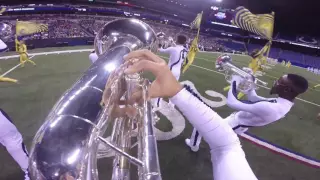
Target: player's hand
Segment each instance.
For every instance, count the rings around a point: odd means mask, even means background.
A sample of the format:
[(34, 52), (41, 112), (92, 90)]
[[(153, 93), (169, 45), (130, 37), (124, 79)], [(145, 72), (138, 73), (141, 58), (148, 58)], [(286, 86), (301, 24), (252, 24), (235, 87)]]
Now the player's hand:
[(232, 75), (232, 79), (231, 82), (232, 84), (235, 80), (236, 83), (236, 87), (237, 86), (243, 81), (243, 78), (241, 76), (237, 75)]
[(125, 71), (126, 74), (130, 74), (147, 71), (152, 73), (155, 77), (155, 79), (152, 83), (149, 88), (149, 98), (164, 97), (171, 97), (177, 94), (182, 88), (181, 84), (175, 78), (164, 60), (150, 51), (148, 50), (138, 50), (129, 53), (123, 58), (131, 64)]
[[(120, 67), (119, 69), (111, 73), (108, 78), (103, 94), (101, 104), (107, 107), (112, 107), (112, 111), (110, 113), (111, 118), (114, 119), (119, 117), (123, 117), (126, 115), (130, 117), (134, 117), (137, 113), (136, 109), (132, 106), (131, 106), (134, 102), (130, 104), (121, 99), (126, 91), (124, 85), (123, 79), (119, 78), (123, 72), (123, 67)], [(126, 67), (127, 64), (122, 65)]]

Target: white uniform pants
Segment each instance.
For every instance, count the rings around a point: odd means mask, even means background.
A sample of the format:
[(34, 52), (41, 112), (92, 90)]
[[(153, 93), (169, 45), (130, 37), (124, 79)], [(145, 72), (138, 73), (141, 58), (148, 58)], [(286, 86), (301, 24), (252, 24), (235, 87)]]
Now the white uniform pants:
[(9, 153), (19, 165), (23, 171), (26, 171), (28, 168), (28, 153), (24, 144), (23, 141), (21, 134), (20, 134), (17, 129), (16, 131), (11, 131), (5, 135), (0, 137), (0, 142), (3, 146), (7, 147), (6, 148)]

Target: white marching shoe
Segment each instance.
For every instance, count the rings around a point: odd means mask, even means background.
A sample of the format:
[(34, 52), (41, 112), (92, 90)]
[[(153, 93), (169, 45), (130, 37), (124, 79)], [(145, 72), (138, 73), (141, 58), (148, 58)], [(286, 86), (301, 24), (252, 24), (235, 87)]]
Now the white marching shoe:
[(199, 146), (196, 145), (196, 146), (191, 145), (190, 139), (185, 139), (185, 141), (186, 145), (190, 147), (190, 148), (193, 152), (197, 152), (199, 150)]

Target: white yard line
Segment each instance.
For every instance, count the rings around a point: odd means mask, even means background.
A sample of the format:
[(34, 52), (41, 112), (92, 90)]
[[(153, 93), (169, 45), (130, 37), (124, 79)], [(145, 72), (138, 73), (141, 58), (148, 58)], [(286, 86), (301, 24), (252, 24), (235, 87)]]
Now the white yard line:
[[(31, 53), (28, 55), (40, 56), (38, 55), (43, 55), (58, 54), (68, 53), (79, 52), (86, 52), (94, 50), (92, 49), (81, 49), (77, 50), (71, 50), (55, 51), (44, 52), (38, 53)], [(18, 55), (13, 55), (9, 56), (4, 56), (0, 57), (0, 59), (5, 59), (16, 58), (20, 56)]]
[[(35, 53), (34, 53), (29, 54), (35, 56), (37, 55), (41, 55), (58, 54), (68, 53), (79, 52), (86, 52), (94, 50), (92, 49), (81, 49), (77, 50), (72, 50), (56, 51), (47, 52)], [(223, 73), (209, 69), (199, 66), (195, 65), (191, 65), (191, 66), (203, 69), (209, 71), (214, 72), (218, 74), (224, 75), (224, 73)], [(299, 100), (306, 103), (314, 105), (320, 107), (320, 105), (303, 99), (299, 98), (296, 98)], [(17, 57), (19, 57), (19, 55), (15, 55), (11, 56), (6, 56), (0, 57), (0, 59), (7, 59)], [(266, 89), (270, 89), (270, 88), (263, 86), (259, 86)], [(167, 59), (167, 57), (161, 56), (162, 57)], [(209, 60), (205, 59), (204, 60), (212, 62)]]
[[(7, 75), (14, 70), (20, 66), (21, 64), (20, 63), (18, 64), (12, 68), (10, 69), (6, 72), (0, 76), (1, 77), (3, 77)], [(36, 55), (34, 55), (29, 58), (30, 59), (31, 59)]]
[(266, 142), (248, 134), (244, 133), (245, 134), (238, 135), (245, 139), (252, 142), (257, 145), (272, 151), (281, 155), (286, 156), (292, 159), (303, 163), (313, 167), (319, 168), (320, 166), (320, 162), (311, 158), (298, 154), (282, 148), (276, 145)]

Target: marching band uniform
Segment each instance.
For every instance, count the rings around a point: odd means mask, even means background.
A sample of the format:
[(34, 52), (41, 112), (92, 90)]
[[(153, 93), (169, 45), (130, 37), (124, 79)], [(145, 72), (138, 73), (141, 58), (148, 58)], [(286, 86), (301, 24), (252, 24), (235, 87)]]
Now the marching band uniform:
[[(187, 56), (188, 51), (187, 50), (183, 45), (178, 44), (178, 45), (164, 49), (162, 48), (159, 49), (159, 52), (167, 54), (171, 55), (170, 56), (169, 60), (168, 65), (169, 66), (171, 71), (175, 78), (179, 81), (180, 76), (181, 72), (181, 67), (184, 60)], [(156, 104), (157, 107), (160, 108), (161, 98), (158, 98)], [(174, 103), (173, 105), (169, 100), (169, 105), (172, 107), (174, 107)]]
[(192, 91), (188, 86), (184, 86), (186, 87), (170, 99), (179, 109), (187, 118), (190, 122), (203, 136), (205, 141), (209, 144), (213, 169), (213, 176), (215, 180), (255, 180), (257, 179), (249, 165), (246, 159), (244, 151), (242, 150), (240, 142), (236, 134), (228, 124), (214, 111), (209, 107), (204, 104)]
[(5, 146), (7, 150), (9, 153), (19, 165), (22, 170), (24, 171), (25, 175), (25, 180), (29, 180), (28, 171), (28, 153), (26, 149), (26, 146), (24, 145), (22, 136), (19, 132), (18, 130), (12, 122), (9, 116), (1, 109), (0, 110), (0, 143), (4, 146)]
[(89, 56), (90, 61), (91, 59), (92, 64), (98, 59), (98, 55), (94, 52), (96, 51), (94, 49)]
[[(281, 97), (268, 99), (257, 95), (255, 90), (251, 90), (247, 95), (248, 100), (239, 100), (237, 97), (237, 91), (236, 85), (241, 81), (241, 77), (237, 76), (233, 76), (232, 85), (230, 90), (228, 91), (227, 104), (229, 107), (239, 111), (232, 114), (224, 120), (236, 133), (241, 134), (248, 130), (248, 128), (253, 127), (263, 126), (274, 122), (284, 117), (290, 110), (295, 103)], [(186, 139), (186, 143), (194, 152), (198, 151), (200, 142), (202, 137), (200, 133), (194, 128), (192, 135), (190, 139)]]
[(169, 66), (171, 71), (176, 78), (178, 80), (179, 80), (181, 71), (181, 67), (184, 60), (187, 55), (187, 51), (185, 47), (182, 45), (177, 45), (174, 47), (170, 47), (165, 49), (161, 48), (160, 47), (159, 52), (169, 54), (170, 56), (169, 60), (168, 65)]
[[(25, 145), (24, 145), (22, 136), (19, 132), (18, 130), (12, 122), (9, 116), (1, 109), (0, 110), (0, 143), (4, 146), (5, 146), (7, 150), (9, 153), (19, 165), (22, 170), (24, 171), (25, 175), (25, 180), (29, 180), (28, 171), (28, 154)], [(7, 49), (7, 45), (0, 39), (0, 51), (2, 52)], [(10, 78), (2, 77), (1, 76), (0, 81), (3, 81), (16, 82), (18, 81)]]

